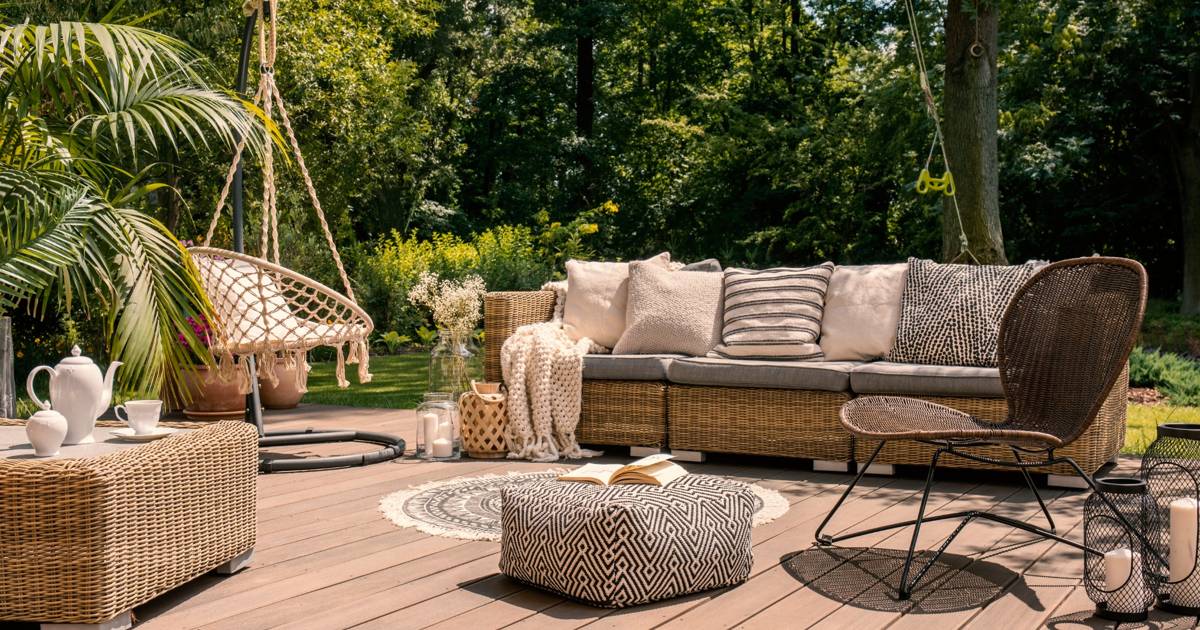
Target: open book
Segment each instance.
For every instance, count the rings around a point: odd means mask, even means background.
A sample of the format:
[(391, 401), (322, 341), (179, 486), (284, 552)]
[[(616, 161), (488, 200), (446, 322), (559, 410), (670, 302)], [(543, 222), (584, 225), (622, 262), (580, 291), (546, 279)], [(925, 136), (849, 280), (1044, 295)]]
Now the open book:
[(559, 476), (559, 481), (575, 481), (602, 485), (639, 484), (664, 486), (675, 480), (688, 474), (684, 468), (670, 461), (673, 456), (669, 454), (656, 454), (638, 460), (624, 466), (617, 464), (588, 464)]

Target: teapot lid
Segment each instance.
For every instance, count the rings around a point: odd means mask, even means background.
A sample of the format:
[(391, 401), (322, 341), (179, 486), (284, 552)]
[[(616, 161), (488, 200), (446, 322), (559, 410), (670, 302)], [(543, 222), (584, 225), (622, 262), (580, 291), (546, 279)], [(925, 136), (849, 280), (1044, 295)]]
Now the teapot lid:
[(77, 344), (71, 348), (71, 356), (63, 359), (58, 363), (61, 365), (91, 365), (95, 363), (89, 358), (85, 356), (81, 356), (81, 350)]
[(52, 409), (40, 409), (30, 416), (29, 420), (41, 419), (66, 418), (60, 412)]

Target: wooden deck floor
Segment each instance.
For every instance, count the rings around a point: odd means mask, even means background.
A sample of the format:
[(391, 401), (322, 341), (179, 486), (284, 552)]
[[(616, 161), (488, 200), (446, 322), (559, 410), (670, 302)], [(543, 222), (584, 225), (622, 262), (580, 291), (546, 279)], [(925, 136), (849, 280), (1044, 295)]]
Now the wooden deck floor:
[[(508, 461), (465, 460), (451, 463), (393, 462), (365, 468), (259, 476), (258, 547), (251, 567), (232, 577), (204, 576), (137, 609), (139, 627), (149, 629), (212, 628), (471, 628), (706, 628), (1036, 628), (1112, 627), (1090, 617), (1091, 605), (1080, 582), (1081, 553), (993, 523), (974, 522), (957, 538), (910, 602), (892, 598), (909, 530), (887, 532), (854, 541), (854, 546), (824, 550), (811, 547), (814, 531), (850, 476), (813, 472), (802, 468), (736, 463), (687, 464), (689, 470), (757, 482), (780, 491), (792, 505), (782, 518), (753, 530), (755, 565), (750, 579), (740, 586), (652, 605), (617, 611), (589, 607), (523, 586), (497, 573), (498, 543), (445, 539), (395, 527), (377, 512), (378, 499), (391, 492), (428, 481), (491, 472), (545, 469), (547, 465)], [(918, 501), (919, 479), (868, 477), (840, 512), (834, 530), (862, 527), (911, 518)], [(1032, 518), (1039, 513), (1032, 493), (1007, 477), (1000, 484), (958, 479), (941, 484), (931, 497), (930, 512), (985, 509), (1018, 518)], [(267, 419), (276, 427), (345, 427), (392, 432), (414, 439), (413, 412), (306, 407)], [(1078, 539), (1084, 492), (1046, 491), (1061, 531)], [(932, 548), (953, 530), (955, 522), (935, 522), (922, 530), (921, 547)], [(1153, 614), (1154, 627), (1195, 627), (1196, 619)], [(295, 448), (328, 454), (356, 449), (356, 444)]]

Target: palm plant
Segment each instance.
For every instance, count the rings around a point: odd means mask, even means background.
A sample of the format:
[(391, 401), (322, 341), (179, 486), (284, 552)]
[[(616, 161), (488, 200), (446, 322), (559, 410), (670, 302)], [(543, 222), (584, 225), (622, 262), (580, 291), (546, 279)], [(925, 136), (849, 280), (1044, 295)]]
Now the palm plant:
[(149, 175), (166, 152), (230, 149), (244, 137), (251, 152), (279, 136), (253, 105), (210, 86), (202, 76), (203, 64), (198, 54), (177, 39), (132, 25), (64, 22), (48, 25), (0, 26), (0, 250), (0, 313), (27, 306), (43, 314), (49, 302), (69, 311), (73, 304), (104, 315), (112, 358), (125, 361), (123, 384), (146, 394), (179, 387), (178, 371), (192, 364), (199, 342), (186, 320), (189, 315), (211, 315), (186, 251), (164, 225), (138, 208), (146, 194), (164, 187)]

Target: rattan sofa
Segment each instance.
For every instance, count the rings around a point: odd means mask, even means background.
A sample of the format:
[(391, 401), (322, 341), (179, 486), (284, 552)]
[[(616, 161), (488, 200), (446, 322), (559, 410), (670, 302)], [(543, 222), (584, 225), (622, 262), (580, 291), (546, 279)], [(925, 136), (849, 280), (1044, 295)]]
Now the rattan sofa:
[[(852, 439), (839, 422), (838, 409), (857, 394), (901, 394), (937, 402), (986, 419), (1003, 420), (1007, 410), (998, 378), (979, 377), (970, 383), (971, 396), (956, 395), (936, 366), (926, 366), (902, 376), (889, 374), (896, 364), (839, 362), (795, 367), (825, 372), (801, 380), (819, 385), (811, 388), (767, 387), (763, 372), (774, 367), (740, 361), (714, 377), (722, 360), (658, 356), (618, 357), (591, 354), (585, 358), (581, 419), (577, 433), (580, 441), (589, 444), (669, 448), (676, 450), (799, 458), (828, 462), (864, 462), (876, 443)], [(501, 380), (500, 347), (519, 326), (552, 319), (556, 295), (550, 291), (488, 293), (485, 300), (485, 370), (488, 380)], [(1121, 378), (1094, 423), (1079, 440), (1058, 451), (1075, 459), (1090, 474), (1114, 458), (1125, 441), (1127, 378)], [(927, 465), (932, 448), (912, 441), (889, 444), (875, 461), (883, 465)], [(981, 469), (987, 465), (948, 457), (939, 465)], [(1067, 476), (1069, 469), (1048, 468), (1036, 471)], [(968, 371), (966, 378), (982, 374)]]

